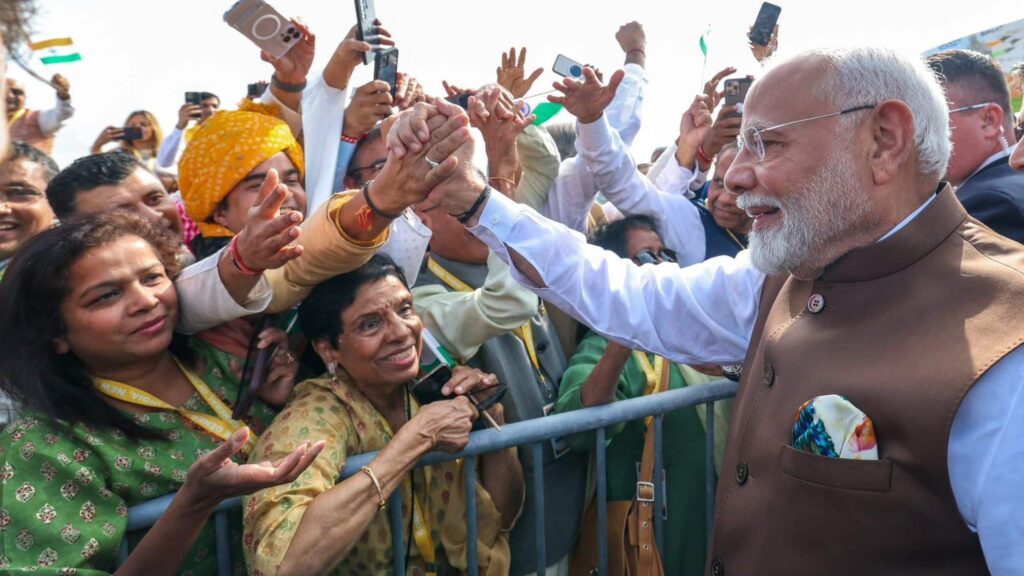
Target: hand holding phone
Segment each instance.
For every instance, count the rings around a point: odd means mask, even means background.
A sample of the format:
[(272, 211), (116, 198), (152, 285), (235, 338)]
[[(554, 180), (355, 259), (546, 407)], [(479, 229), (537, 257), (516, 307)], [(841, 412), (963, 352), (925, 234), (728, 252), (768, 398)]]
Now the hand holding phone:
[(142, 140), (143, 138), (143, 131), (141, 127), (135, 126), (126, 126), (121, 129), (121, 135), (120, 139), (127, 142)]
[(377, 39), (377, 31), (375, 23), (376, 18), (374, 0), (354, 0), (357, 19), (357, 36), (359, 40), (369, 43), (372, 46), (371, 51), (363, 53), (363, 63), (368, 65), (371, 61), (374, 51), (380, 48)]
[(283, 16), (271, 6), (262, 0), (238, 0), (224, 15), (224, 21), (244, 35), (273, 58), (280, 59), (302, 38), (303, 34), (291, 21)]
[(725, 106), (736, 106), (738, 111), (728, 114), (729, 117), (742, 115), (742, 106), (748, 91), (752, 83), (750, 78), (745, 77), (741, 78), (734, 78), (725, 80), (724, 85), (724, 102)]
[(758, 46), (768, 47), (774, 31), (782, 8), (768, 2), (763, 2), (755, 21), (748, 35), (750, 42)]
[(386, 82), (391, 88), (390, 93), (393, 99), (396, 97), (396, 89), (398, 78), (398, 48), (391, 47), (376, 53), (375, 62), (374, 79)]
[(580, 80), (584, 79), (583, 72), (585, 66), (559, 53), (556, 58), (555, 62), (552, 68), (553, 72), (562, 76)]

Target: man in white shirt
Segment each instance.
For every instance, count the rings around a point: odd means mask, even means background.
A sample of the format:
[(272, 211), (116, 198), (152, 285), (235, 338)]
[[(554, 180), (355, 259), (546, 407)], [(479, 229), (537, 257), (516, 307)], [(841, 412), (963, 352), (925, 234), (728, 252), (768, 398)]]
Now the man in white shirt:
[(67, 79), (59, 74), (55, 74), (50, 82), (56, 93), (56, 103), (54, 107), (44, 110), (29, 110), (26, 106), (26, 92), (24, 86), (17, 80), (10, 78), (6, 79), (6, 114), (11, 140), (24, 142), (48, 154), (52, 154), (55, 135), (69, 118), (73, 116), (75, 109), (71, 104), (70, 85)]
[[(175, 170), (185, 148), (182, 143), (186, 145), (191, 138), (191, 134), (220, 108), (220, 100), (218, 96), (209, 92), (200, 92), (200, 104), (184, 103), (179, 110), (179, 119), (174, 129), (165, 137), (157, 154), (157, 164), (159, 168)], [(196, 124), (189, 129), (188, 125), (194, 120)]]
[(953, 144), (953, 152), (945, 176), (955, 188), (958, 198), (970, 214), (1000, 234), (1024, 243), (1024, 174), (1013, 171), (1006, 162), (1014, 144), (1015, 137), (1009, 91), (1004, 75), (997, 62), (985, 54), (967, 50), (949, 50), (928, 57), (928, 65), (939, 74), (949, 102)]
[[(1016, 486), (1024, 471), (1024, 354), (1019, 302), (1024, 298), (1024, 252), (966, 215), (946, 185), (938, 186), (949, 157), (948, 109), (939, 84), (920, 59), (877, 48), (813, 51), (779, 63), (750, 89), (744, 111), (741, 150), (726, 176), (726, 186), (740, 196), (739, 205), (755, 218), (748, 251), (681, 269), (673, 265), (637, 266), (586, 244), (581, 236), (489, 191), (482, 179), (466, 168), (435, 189), (424, 201), (465, 217), (471, 231), (513, 265), (513, 274), (532, 290), (614, 341), (683, 362), (745, 363), (720, 479), (708, 574), (844, 574), (883, 573), (898, 565), (901, 574), (1021, 573), (1024, 569), (1024, 495)], [(793, 449), (792, 426), (801, 402), (826, 394), (841, 394), (875, 421), (878, 461), (857, 461), (826, 457)], [(583, 124), (601, 120), (601, 107), (591, 107), (601, 86), (590, 73), (586, 82), (566, 82), (566, 105)], [(437, 123), (426, 105), (404, 115), (389, 135), (391, 153), (403, 156), (418, 130)], [(457, 114), (440, 103), (441, 114)], [(455, 153), (460, 162), (471, 150)]]

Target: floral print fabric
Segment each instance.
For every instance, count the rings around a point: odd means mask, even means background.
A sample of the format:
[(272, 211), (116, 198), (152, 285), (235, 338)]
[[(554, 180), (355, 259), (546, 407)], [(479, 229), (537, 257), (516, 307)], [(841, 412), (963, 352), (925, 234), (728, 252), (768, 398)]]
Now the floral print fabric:
[(864, 460), (878, 460), (878, 452), (876, 439), (872, 421), (868, 417), (845, 398), (839, 395), (826, 395), (817, 397), (804, 403), (799, 409), (795, 418), (792, 447), (801, 450), (825, 457)]
[[(176, 412), (158, 412), (134, 415), (135, 421), (159, 434), (160, 439), (130, 439), (117, 430), (65, 424), (27, 413), (0, 434), (0, 573), (32, 572), (45, 575), (95, 575), (111, 573), (126, 531), (128, 507), (176, 491), (187, 478), (187, 470), (198, 459), (217, 446), (220, 441), (180, 417)], [(197, 340), (189, 342), (205, 369), (200, 372), (207, 385), (227, 404), (233, 404), (239, 384), (228, 368), (233, 359)], [(213, 521), (209, 522), (179, 569), (180, 574), (216, 574)], [(274, 411), (257, 401), (249, 424), (256, 431), (271, 420)], [(183, 406), (191, 410), (214, 414), (196, 393)], [(245, 571), (240, 547), (232, 552), (237, 574)], [(234, 517), (232, 542), (241, 542), (240, 518)], [(129, 535), (129, 547), (141, 540), (142, 534)]]
[[(326, 440), (327, 444), (315, 462), (294, 483), (264, 490), (246, 498), (244, 505), (244, 550), (253, 576), (273, 576), (284, 557), (306, 510), (316, 497), (334, 487), (348, 456), (382, 449), (393, 435), (387, 422), (359, 390), (339, 373), (337, 382), (324, 378), (308, 380), (298, 385), (288, 404), (260, 440), (250, 460), (261, 461), (281, 458), (305, 441)], [(437, 560), (440, 575), (461, 573), (466, 565), (465, 491), (461, 462), (448, 462), (429, 467), (430, 473), (425, 475), (421, 469), (414, 473), (416, 498), (429, 510), (432, 538), (438, 551)], [(378, 512), (348, 555), (340, 561), (332, 574), (351, 576), (392, 575), (392, 543), (387, 511)], [(489, 495), (478, 482), (476, 492), (478, 515), (478, 554), (480, 574), (490, 576), (507, 575), (510, 559), (507, 531), (500, 530), (500, 516)], [(424, 575), (424, 564), (415, 545), (411, 545), (407, 574)], [(408, 481), (402, 483), (404, 525), (408, 525), (410, 493)], [(409, 535), (403, 534), (404, 541), (408, 543)], [(365, 497), (376, 499), (375, 493)], [(413, 400), (413, 415), (417, 409)]]

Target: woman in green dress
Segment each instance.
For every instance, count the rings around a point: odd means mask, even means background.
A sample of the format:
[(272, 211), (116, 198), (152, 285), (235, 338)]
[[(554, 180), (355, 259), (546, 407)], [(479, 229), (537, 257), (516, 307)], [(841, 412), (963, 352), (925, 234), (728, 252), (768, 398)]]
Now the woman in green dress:
[[(663, 562), (666, 575), (700, 575), (704, 569), (706, 540), (705, 520), (706, 516), (705, 484), (706, 480), (705, 431), (702, 419), (703, 408), (686, 408), (665, 414), (663, 426), (668, 519), (665, 523)], [(707, 382), (713, 379), (690, 368), (610, 342), (594, 332), (589, 332), (581, 341), (562, 378), (556, 412), (562, 412), (644, 396), (659, 384), (662, 369), (669, 369), (669, 390)], [(608, 501), (631, 501), (637, 495), (637, 467), (642, 458), (646, 428), (644, 419), (611, 426), (607, 431), (606, 473)], [(595, 233), (591, 242), (639, 264), (673, 262), (672, 253), (664, 248), (652, 220), (642, 216), (633, 216), (607, 225)], [(594, 449), (595, 434), (589, 433), (568, 437), (567, 442), (574, 450), (587, 451)]]
[[(0, 573), (103, 574), (111, 572), (126, 530), (128, 507), (176, 491), (177, 495), (160, 521), (139, 542), (116, 574), (215, 574), (215, 550), (208, 518), (220, 500), (293, 480), (315, 459), (323, 444), (304, 443), (275, 463), (242, 464), (255, 441), (246, 423), (232, 420), (230, 407), (239, 385), (227, 368), (230, 359), (199, 340), (183, 340), (173, 334), (179, 302), (171, 279), (176, 272), (177, 242), (136, 216), (120, 212), (70, 223), (42, 233), (25, 244), (13, 259), (0, 290), (0, 387), (23, 406), (22, 416), (0, 435)], [(258, 402), (250, 424), (268, 423), (274, 411)], [(239, 572), (244, 568), (240, 549), (233, 556)]]

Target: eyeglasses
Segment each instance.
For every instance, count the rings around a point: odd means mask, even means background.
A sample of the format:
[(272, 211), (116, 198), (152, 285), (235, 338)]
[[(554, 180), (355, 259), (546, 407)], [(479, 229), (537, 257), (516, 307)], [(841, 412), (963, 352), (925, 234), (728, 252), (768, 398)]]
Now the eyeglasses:
[(372, 172), (378, 172), (382, 170), (386, 163), (386, 158), (384, 159), (378, 160), (368, 165), (355, 167), (350, 167), (348, 171), (348, 175), (354, 177), (358, 173), (365, 170), (369, 170)]
[(664, 262), (673, 263), (677, 263), (677, 254), (671, 250), (666, 248), (656, 253), (650, 250), (645, 250), (636, 254), (632, 259), (636, 263), (640, 265), (649, 264), (658, 264)]
[(988, 107), (994, 105), (999, 105), (994, 102), (986, 102), (977, 104), (964, 106), (949, 110), (950, 114), (961, 112), (971, 111)]
[(737, 144), (741, 154), (745, 149), (755, 154), (759, 163), (765, 160), (765, 149), (762, 135), (763, 133), (802, 123), (838, 116), (857, 111), (873, 109), (877, 104), (871, 104), (848, 108), (836, 112), (792, 121), (760, 129), (751, 127), (741, 131), (737, 138)]

